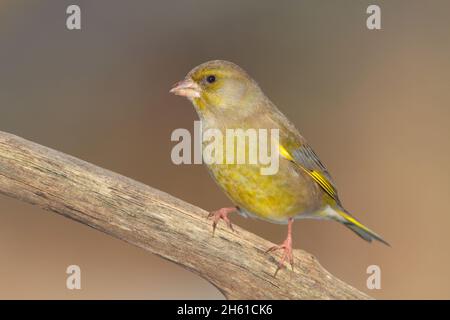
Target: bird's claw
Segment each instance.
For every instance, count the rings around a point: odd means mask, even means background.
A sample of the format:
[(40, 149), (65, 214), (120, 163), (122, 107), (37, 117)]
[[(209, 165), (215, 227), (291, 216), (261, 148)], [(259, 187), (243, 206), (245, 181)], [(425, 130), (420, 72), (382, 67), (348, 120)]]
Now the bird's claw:
[(273, 252), (279, 250), (284, 250), (282, 257), (280, 261), (274, 274), (275, 278), (278, 272), (278, 271), (284, 268), (285, 268), (285, 263), (287, 260), (290, 264), (293, 271), (294, 269), (294, 261), (292, 247), (292, 241), (290, 237), (288, 237), (281, 245), (277, 245), (272, 247), (265, 251), (268, 253)]
[(234, 208), (223, 208), (216, 211), (213, 211), (208, 214), (207, 218), (210, 219), (212, 218), (213, 222), (212, 224), (213, 230), (213, 236), (214, 236), (217, 225), (220, 220), (223, 220), (227, 225), (233, 232), (235, 231), (231, 222), (227, 215), (230, 213), (236, 211), (236, 208), (232, 207)]

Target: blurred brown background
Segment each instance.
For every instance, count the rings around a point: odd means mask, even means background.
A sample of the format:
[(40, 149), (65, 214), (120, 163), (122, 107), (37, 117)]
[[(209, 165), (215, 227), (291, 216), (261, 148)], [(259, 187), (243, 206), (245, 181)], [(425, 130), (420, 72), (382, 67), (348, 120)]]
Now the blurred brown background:
[[(266, 93), (306, 136), (335, 178), (343, 201), (348, 209), (392, 244), (391, 248), (376, 243), (369, 245), (335, 222), (299, 221), (294, 226), (294, 246), (312, 252), (328, 270), (342, 279), (377, 298), (450, 298), (450, 215), (448, 202), (450, 190), (449, 148), (450, 86), (450, 1), (187, 1), (64, 1), (0, 0), (0, 130), (10, 132), (144, 182), (209, 210), (230, 204), (201, 165), (175, 166), (170, 162), (171, 132), (180, 127), (191, 129), (197, 116), (189, 103), (168, 93), (169, 88), (193, 67), (207, 60), (220, 58), (233, 61), (245, 68), (260, 84)], [(180, 267), (61, 216), (0, 196), (0, 298), (207, 298), (224, 298), (219, 292), (205, 281)], [(234, 222), (276, 243), (285, 239), (286, 227), (234, 216)], [(74, 2), (82, 8), (82, 31), (68, 31), (65, 26), (66, 7)], [(66, 266), (79, 264), (82, 271), (82, 290), (68, 291), (65, 286)], [(365, 26), (368, 4), (379, 4), (382, 11), (382, 31), (369, 31)], [(380, 265), (382, 273), (382, 290), (368, 290), (366, 268), (372, 264)]]

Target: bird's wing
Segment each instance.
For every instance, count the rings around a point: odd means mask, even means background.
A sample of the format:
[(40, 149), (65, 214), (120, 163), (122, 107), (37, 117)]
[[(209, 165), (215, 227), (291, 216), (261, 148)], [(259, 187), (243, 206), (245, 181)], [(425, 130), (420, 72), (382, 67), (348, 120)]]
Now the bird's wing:
[(279, 151), (282, 156), (293, 163), (299, 168), (309, 175), (324, 191), (327, 194), (340, 206), (340, 202), (336, 188), (331, 176), (319, 158), (304, 138), (303, 138), (295, 127), (282, 113), (275, 109), (277, 111), (271, 116), (281, 128)]
[(338, 195), (336, 187), (331, 176), (316, 154), (306, 141), (300, 134), (293, 124), (276, 108), (276, 106), (269, 102), (271, 112), (267, 112), (262, 115), (263, 122), (268, 123), (280, 128), (279, 151), (281, 156), (290, 161), (298, 168), (310, 176), (324, 191), (328, 195), (339, 205), (341, 204)]
[(280, 153), (283, 157), (292, 162), (311, 177), (331, 198), (335, 200), (337, 204), (340, 204), (340, 201), (338, 197), (337, 190), (333, 181), (325, 166), (322, 163), (311, 147), (306, 143), (296, 148), (287, 148), (280, 144)]

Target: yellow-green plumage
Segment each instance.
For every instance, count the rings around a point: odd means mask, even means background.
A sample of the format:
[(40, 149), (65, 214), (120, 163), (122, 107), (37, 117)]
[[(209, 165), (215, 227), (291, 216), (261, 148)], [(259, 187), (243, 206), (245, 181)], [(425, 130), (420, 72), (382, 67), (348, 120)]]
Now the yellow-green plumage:
[[(210, 128), (221, 130), (225, 136), (225, 129), (279, 129), (279, 143), (280, 159), (278, 172), (273, 175), (262, 175), (258, 164), (210, 164), (208, 168), (216, 182), (239, 208), (242, 214), (258, 217), (275, 223), (286, 223), (289, 218), (301, 219), (306, 218), (333, 219), (346, 225), (366, 240), (376, 239), (384, 242), (381, 238), (360, 223), (347, 213), (341, 204), (332, 178), (311, 148), (293, 125), (264, 94), (257, 84), (248, 74), (235, 64), (224, 61), (217, 60), (205, 63), (192, 70), (186, 77), (185, 82), (192, 84), (180, 95), (185, 95), (192, 101), (201, 120), (204, 131)], [(214, 81), (209, 84), (208, 77), (214, 76)]]
[[(321, 208), (323, 193), (315, 182), (303, 172), (295, 168), (289, 160), (281, 158), (278, 172), (273, 175), (262, 175), (260, 171), (262, 165), (254, 164), (212, 164), (208, 167), (219, 186), (221, 186), (234, 203), (247, 213), (273, 222), (285, 223), (289, 217), (293, 217), (301, 213), (317, 211)], [(230, 116), (222, 120), (220, 124), (216, 121), (211, 125), (224, 131), (228, 129), (269, 128), (280, 128), (263, 113), (248, 115), (242, 123)], [(205, 129), (209, 128), (210, 121), (203, 119), (203, 125)], [(249, 144), (246, 144), (246, 154), (249, 154)], [(280, 129), (281, 142), (285, 139)]]

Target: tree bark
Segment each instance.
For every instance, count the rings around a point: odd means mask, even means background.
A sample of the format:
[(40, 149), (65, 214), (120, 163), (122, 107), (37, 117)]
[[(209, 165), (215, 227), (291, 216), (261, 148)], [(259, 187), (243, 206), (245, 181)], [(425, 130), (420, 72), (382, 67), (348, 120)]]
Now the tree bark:
[(0, 193), (38, 206), (44, 209), (58, 213), (144, 249), (194, 272), (214, 285), (229, 299), (370, 299), (370, 297), (338, 279), (325, 270), (312, 255), (301, 250), (295, 250), (295, 270), (283, 269), (274, 278), (274, 273), (279, 256), (264, 253), (273, 244), (236, 226), (235, 233), (219, 225), (213, 238), (211, 230), (211, 222), (206, 219), (208, 213), (197, 207), (151, 187), (65, 154), (0, 131)]

